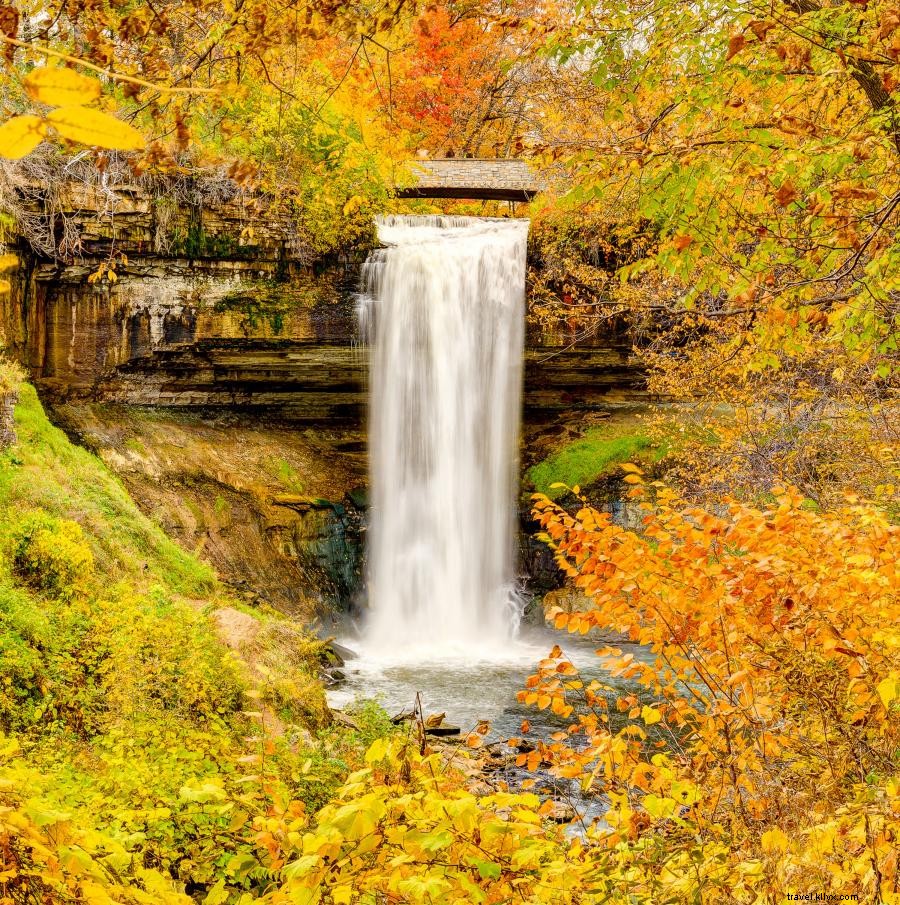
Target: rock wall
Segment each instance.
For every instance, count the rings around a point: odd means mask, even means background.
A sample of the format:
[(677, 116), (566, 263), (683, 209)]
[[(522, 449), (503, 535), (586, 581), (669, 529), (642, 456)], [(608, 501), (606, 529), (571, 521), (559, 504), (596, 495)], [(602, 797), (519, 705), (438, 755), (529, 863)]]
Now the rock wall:
[[(360, 347), (356, 310), (358, 263), (350, 262), (319, 270), (294, 262), (138, 257), (119, 268), (116, 281), (87, 282), (101, 262), (94, 260), (66, 266), (24, 260), (5, 304), (0, 301), (0, 328), (13, 355), (25, 365), (43, 394), (55, 400), (97, 400), (141, 405), (265, 407), (298, 421), (362, 424), (365, 404), (366, 356)], [(538, 422), (575, 409), (592, 410), (641, 396), (641, 380), (627, 345), (609, 343), (568, 348), (558, 336), (546, 337), (532, 329), (525, 360), (525, 414)]]
[(26, 367), (43, 393), (56, 400), (86, 399), (175, 406), (242, 405), (290, 406), (297, 418), (361, 420), (362, 365), (353, 349), (355, 322), (352, 306), (357, 267), (336, 267), (319, 274), (304, 265), (262, 260), (254, 261), (135, 258), (119, 269), (116, 281), (87, 282), (99, 261), (62, 267), (42, 261), (21, 267), (7, 303), (0, 306), (0, 327), (7, 346)]

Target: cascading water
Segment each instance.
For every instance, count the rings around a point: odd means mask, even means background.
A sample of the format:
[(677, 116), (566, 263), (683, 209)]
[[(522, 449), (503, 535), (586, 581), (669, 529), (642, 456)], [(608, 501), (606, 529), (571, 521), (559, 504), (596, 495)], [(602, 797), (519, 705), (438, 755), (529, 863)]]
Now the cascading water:
[(447, 217), (387, 217), (378, 223), (379, 236), (385, 247), (372, 254), (363, 272), (368, 308), (364, 324), (371, 346), (370, 444), (372, 499), (369, 551), (369, 618), (364, 645), (371, 656), (407, 660), (450, 656), (483, 657), (500, 655), (516, 632), (520, 609), (514, 585), (514, 510), (522, 372), (527, 221)]

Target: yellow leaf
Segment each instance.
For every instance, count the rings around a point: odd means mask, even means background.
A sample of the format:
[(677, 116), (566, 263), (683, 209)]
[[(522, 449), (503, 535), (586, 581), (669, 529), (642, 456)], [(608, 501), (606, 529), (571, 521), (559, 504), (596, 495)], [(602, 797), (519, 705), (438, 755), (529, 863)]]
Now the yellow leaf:
[(785, 833), (776, 827), (766, 832), (762, 835), (761, 842), (762, 849), (767, 852), (780, 851), (786, 851), (789, 841)]
[(875, 687), (885, 707), (889, 707), (894, 700), (900, 697), (900, 676), (896, 673), (892, 673)]
[(331, 897), (335, 905), (349, 905), (352, 900), (353, 890), (351, 886), (345, 885), (335, 887), (330, 890)]
[(71, 69), (52, 66), (45, 66), (34, 70), (25, 77), (24, 86), (29, 96), (36, 101), (56, 107), (88, 104), (100, 97), (101, 89), (99, 81), (80, 74)]
[(365, 200), (362, 196), (354, 195), (346, 203), (343, 208), (343, 214), (346, 216), (356, 212)]
[(112, 116), (90, 108), (79, 106), (66, 106), (53, 111), (46, 117), (46, 121), (53, 126), (61, 137), (83, 144), (125, 151), (142, 149), (145, 144), (144, 137), (132, 126)]
[(649, 706), (644, 705), (641, 710), (641, 716), (646, 725), (652, 725), (659, 722), (661, 720), (661, 716), (658, 710)]
[(386, 757), (388, 753), (388, 741), (382, 737), (373, 742), (365, 754), (365, 761), (368, 763), (374, 763), (380, 761)]
[(0, 127), (0, 156), (10, 159), (20, 159), (32, 151), (44, 138), (46, 131), (45, 123), (40, 117), (28, 114), (11, 118)]

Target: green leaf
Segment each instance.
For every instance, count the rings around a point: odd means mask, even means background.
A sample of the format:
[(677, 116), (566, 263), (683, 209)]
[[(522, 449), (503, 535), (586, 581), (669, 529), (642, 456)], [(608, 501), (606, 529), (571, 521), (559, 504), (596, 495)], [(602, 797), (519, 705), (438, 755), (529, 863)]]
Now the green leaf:
[(500, 878), (501, 872), (501, 866), (495, 862), (483, 860), (477, 860), (473, 862), (473, 866), (477, 869), (479, 874), (482, 879), (487, 879), (496, 880)]

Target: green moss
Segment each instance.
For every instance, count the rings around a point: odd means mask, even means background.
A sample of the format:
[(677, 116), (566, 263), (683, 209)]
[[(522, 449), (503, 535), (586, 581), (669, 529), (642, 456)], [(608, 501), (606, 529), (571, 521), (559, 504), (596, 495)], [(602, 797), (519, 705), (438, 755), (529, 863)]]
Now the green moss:
[(172, 235), (172, 254), (184, 256), (190, 258), (215, 258), (219, 259), (242, 258), (248, 257), (256, 248), (242, 246), (232, 237), (225, 235), (208, 235), (200, 223), (193, 223), (186, 230), (176, 229)]
[(127, 438), (124, 444), (126, 448), (140, 455), (147, 455), (147, 450), (143, 443), (137, 438)]
[(267, 468), (273, 476), (286, 490), (297, 493), (302, 493), (304, 490), (304, 482), (301, 476), (291, 463), (284, 459), (277, 459), (270, 463)]
[(562, 487), (553, 488), (553, 484), (560, 483), (570, 487), (577, 485), (589, 485), (604, 475), (612, 473), (624, 462), (647, 463), (658, 461), (666, 451), (663, 447), (655, 444), (650, 436), (633, 423), (621, 425), (612, 423), (587, 430), (583, 436), (563, 446), (529, 469), (528, 476), (536, 491), (554, 498), (566, 493)]
[(74, 520), (80, 524), (93, 551), (98, 570), (112, 580), (128, 574), (140, 575), (159, 581), (178, 594), (203, 597), (215, 588), (216, 580), (212, 569), (177, 546), (159, 526), (141, 513), (121, 483), (96, 456), (70, 443), (65, 434), (50, 423), (33, 387), (22, 383), (15, 414), (19, 443), (0, 457), (0, 512), (7, 511), (8, 518), (30, 509), (40, 509), (57, 518)]

